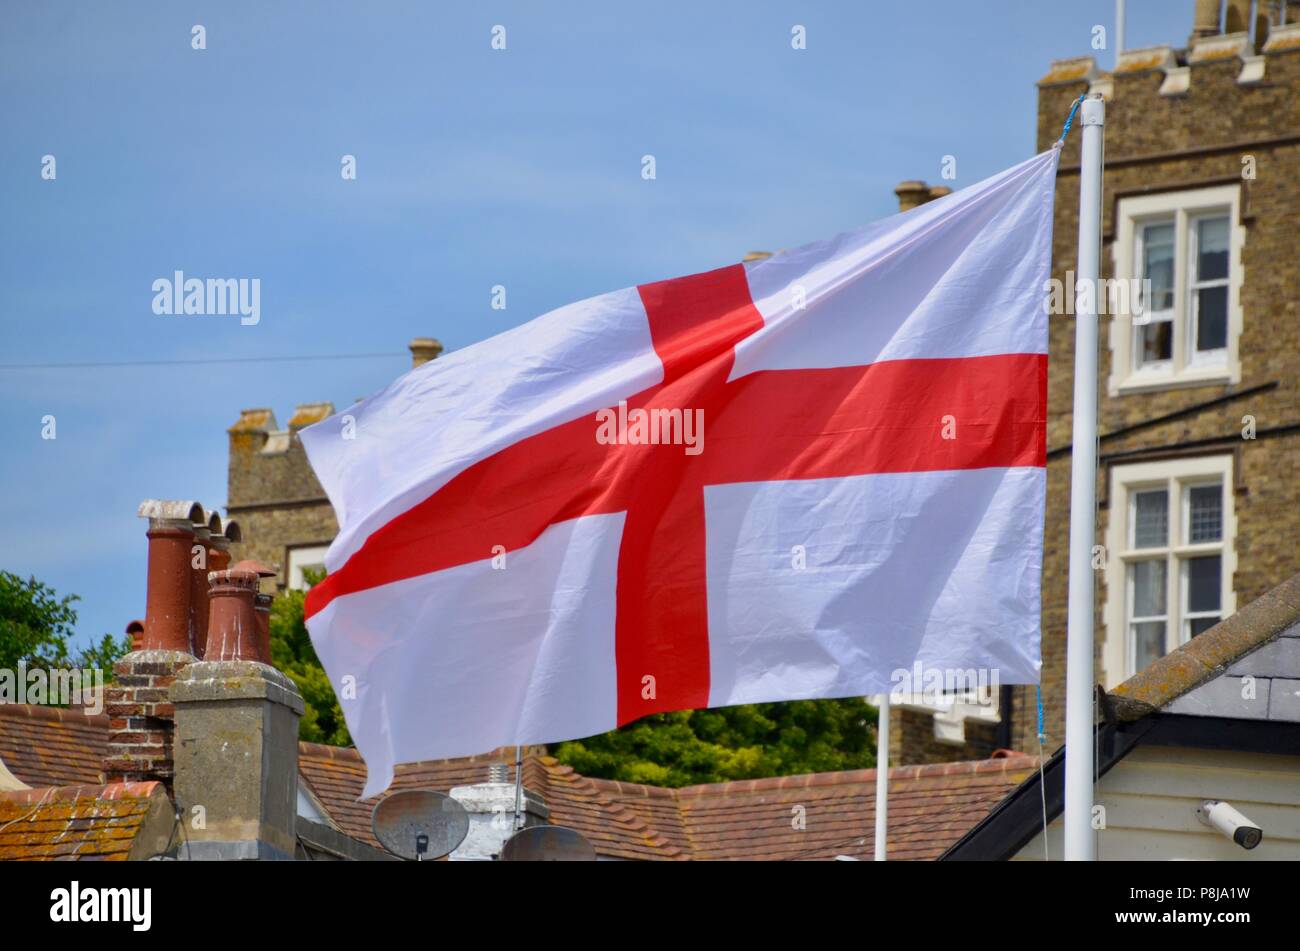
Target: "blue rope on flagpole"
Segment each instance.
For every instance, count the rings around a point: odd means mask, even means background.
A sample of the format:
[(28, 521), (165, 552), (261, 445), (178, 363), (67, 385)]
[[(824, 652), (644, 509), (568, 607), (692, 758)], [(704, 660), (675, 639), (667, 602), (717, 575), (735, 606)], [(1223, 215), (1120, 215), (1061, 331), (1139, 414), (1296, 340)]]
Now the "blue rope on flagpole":
[(1065, 121), (1062, 133), (1056, 145), (1059, 147), (1063, 145), (1069, 132), (1076, 113), (1085, 98), (1085, 95), (1080, 95), (1073, 103)]
[(1044, 730), (1044, 712), (1042, 698), (1041, 684), (1037, 686), (1037, 732), (1040, 742), (1045, 735)]

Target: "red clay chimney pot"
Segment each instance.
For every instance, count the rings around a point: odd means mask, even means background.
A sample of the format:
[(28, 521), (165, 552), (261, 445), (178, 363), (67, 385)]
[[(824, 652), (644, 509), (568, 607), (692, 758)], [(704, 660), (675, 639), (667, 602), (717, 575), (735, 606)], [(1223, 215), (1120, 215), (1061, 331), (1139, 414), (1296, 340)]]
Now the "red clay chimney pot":
[(255, 611), (257, 626), (256, 659), (268, 665), (273, 665), (271, 656), (269, 624), (270, 618), (270, 610), (273, 599), (271, 594), (258, 593), (255, 598)]
[(168, 650), (192, 653), (190, 617), (191, 595), (190, 561), (194, 535), (193, 530), (176, 526), (151, 526), (147, 533), (149, 539), (146, 613), (143, 650)]
[(207, 573), (209, 569), (209, 556), (212, 521), (195, 527), (195, 539), (191, 550), (190, 567), (192, 627), (194, 643), (190, 653), (199, 658), (203, 658), (206, 646), (209, 608)]
[(226, 661), (257, 660), (258, 623), (255, 608), (255, 599), (259, 582), (258, 574), (251, 571), (230, 569), (213, 571), (208, 574), (210, 610), (206, 661)]
[(144, 649), (144, 622), (138, 619), (129, 622), (125, 629), (125, 633), (130, 636), (130, 651), (134, 652), (139, 651)]

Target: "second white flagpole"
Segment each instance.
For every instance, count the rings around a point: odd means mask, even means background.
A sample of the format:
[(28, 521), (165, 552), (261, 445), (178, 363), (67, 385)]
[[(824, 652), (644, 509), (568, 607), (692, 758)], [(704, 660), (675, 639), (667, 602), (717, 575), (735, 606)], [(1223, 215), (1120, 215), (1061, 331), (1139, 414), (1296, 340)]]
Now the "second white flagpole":
[(878, 708), (874, 841), (874, 861), (887, 861), (888, 801), (888, 793), (890, 702), (890, 696), (887, 691), (881, 695)]
[(1075, 300), (1075, 347), (1069, 554), (1069, 581), (1067, 635), (1064, 809), (1064, 859), (1087, 862), (1095, 859), (1095, 840), (1092, 826), (1094, 737), (1094, 576), (1092, 547), (1095, 539), (1098, 328), (1100, 234), (1103, 185), (1105, 102), (1100, 98), (1088, 98), (1082, 103), (1079, 226), (1076, 287), (1083, 291)]

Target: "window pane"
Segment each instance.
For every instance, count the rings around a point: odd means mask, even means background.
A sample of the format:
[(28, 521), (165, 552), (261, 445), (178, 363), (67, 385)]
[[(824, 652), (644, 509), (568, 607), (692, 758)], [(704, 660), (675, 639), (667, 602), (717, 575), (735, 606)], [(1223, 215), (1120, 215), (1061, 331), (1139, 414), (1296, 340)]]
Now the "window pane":
[(1229, 232), (1228, 217), (1201, 219), (1197, 224), (1197, 281), (1207, 281), (1220, 279), (1228, 277)]
[(1151, 297), (1147, 309), (1152, 312), (1173, 309), (1174, 269), (1174, 226), (1170, 224), (1145, 226), (1143, 233), (1143, 248), (1142, 277), (1150, 281)]
[(1197, 331), (1196, 348), (1200, 351), (1220, 349), (1226, 346), (1228, 286), (1197, 289)]
[(1219, 623), (1220, 617), (1209, 617), (1190, 619), (1188, 623), (1190, 630), (1190, 636), (1195, 637)]
[(1217, 555), (1190, 559), (1186, 563), (1187, 583), (1188, 613), (1219, 611), (1221, 595), (1221, 557)]
[(1214, 542), (1222, 539), (1222, 488), (1219, 484), (1210, 486), (1196, 486), (1189, 489), (1189, 543)]
[(1132, 565), (1134, 598), (1133, 616), (1139, 618), (1163, 616), (1166, 612), (1166, 563), (1164, 559), (1137, 562)]
[(1139, 351), (1141, 363), (1147, 363), (1168, 360), (1172, 357), (1172, 321), (1156, 321), (1139, 327)]
[(1162, 621), (1137, 623), (1132, 626), (1135, 645), (1135, 658), (1136, 670), (1140, 671), (1165, 654), (1165, 623)]
[(1135, 493), (1135, 521), (1134, 544), (1136, 548), (1159, 547), (1167, 545), (1168, 525), (1168, 493), (1165, 489)]

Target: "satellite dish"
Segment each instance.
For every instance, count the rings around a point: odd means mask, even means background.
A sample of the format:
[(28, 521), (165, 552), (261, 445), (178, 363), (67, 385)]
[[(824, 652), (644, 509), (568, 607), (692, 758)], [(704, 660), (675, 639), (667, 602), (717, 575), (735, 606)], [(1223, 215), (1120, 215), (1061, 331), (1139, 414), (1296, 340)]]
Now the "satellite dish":
[(539, 825), (520, 830), (505, 843), (500, 859), (507, 861), (596, 861), (595, 849), (582, 835), (569, 828), (549, 825)]
[(426, 790), (408, 790), (395, 793), (376, 804), (372, 813), (372, 826), (375, 836), (388, 851), (404, 859), (418, 861), (435, 859), (447, 855), (461, 844), (468, 834), (469, 816), (462, 804), (445, 794)]

